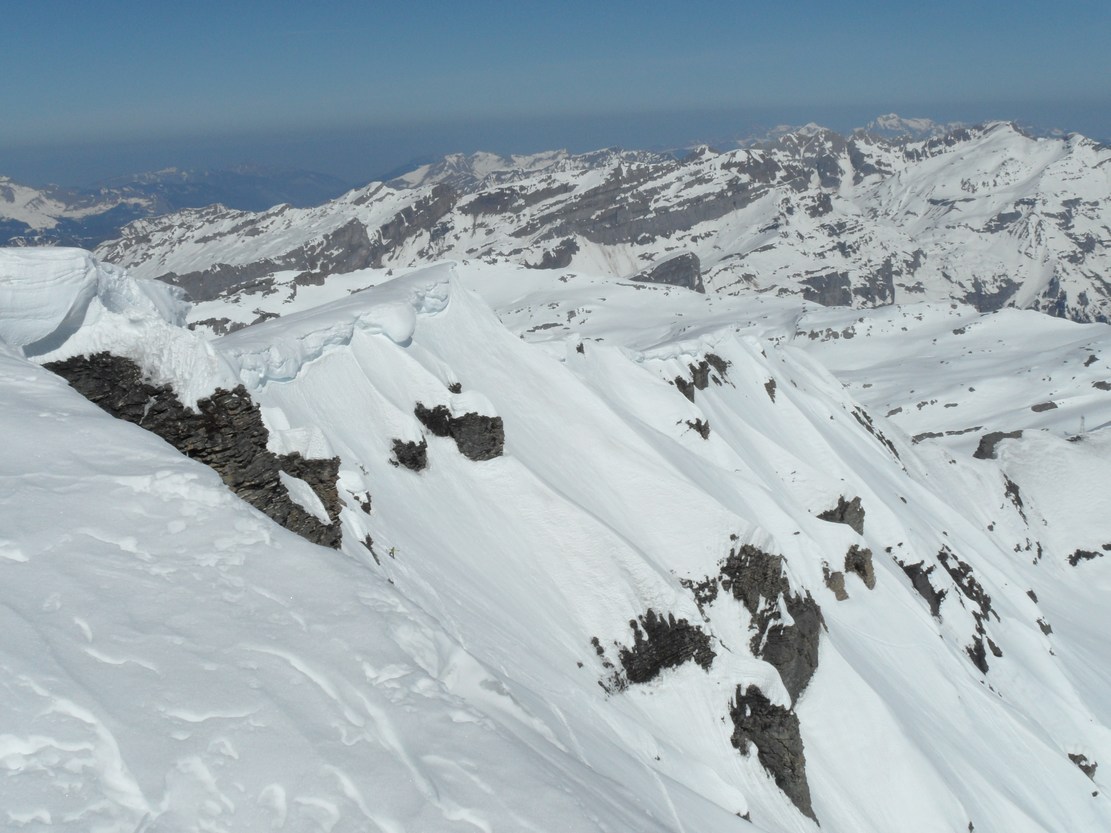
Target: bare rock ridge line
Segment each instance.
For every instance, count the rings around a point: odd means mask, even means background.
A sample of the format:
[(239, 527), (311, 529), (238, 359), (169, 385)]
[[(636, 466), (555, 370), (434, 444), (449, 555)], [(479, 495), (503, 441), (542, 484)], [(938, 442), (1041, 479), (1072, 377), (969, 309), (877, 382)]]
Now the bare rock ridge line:
[[(1102, 170), (1111, 159), (1107, 148), (1081, 137), (1036, 140), (1012, 124), (995, 122), (929, 139), (861, 131), (845, 136), (826, 129), (804, 129), (721, 153), (706, 147), (684, 156), (614, 151), (568, 156), (535, 165), (504, 160), (506, 167), (490, 172), (462, 157), (416, 177), (369, 185), (315, 209), (275, 209), (258, 214), (208, 209), (137, 221), (97, 251), (105, 259), (181, 286), (198, 302), (227, 294), (269, 291), (278, 272), (294, 271), (294, 283), (319, 283), (331, 275), (368, 267), (413, 268), (446, 258), (500, 261), (544, 269), (602, 268), (610, 277), (729, 294), (747, 290), (798, 296), (823, 305), (867, 307), (920, 300), (955, 300), (987, 312), (1018, 304), (1052, 315), (1087, 322), (1111, 321), (1111, 285), (1100, 278), (1111, 266), (1105, 231), (1111, 221), (1111, 194), (1103, 193)], [(269, 244), (266, 257), (247, 263), (166, 261), (165, 256), (185, 239), (194, 244), (248, 237)], [(994, 173), (1007, 164), (1013, 187), (1007, 189)], [(314, 230), (289, 237), (291, 222)], [(1096, 185), (1078, 191), (1074, 182), (1090, 180)], [(968, 242), (952, 246), (955, 233)]]
[[(105, 352), (49, 363), (43, 366), (66, 379), (72, 387), (111, 415), (143, 427), (170, 443), (182, 453), (214, 469), (234, 493), (284, 527), (317, 544), (338, 549), (342, 540), (339, 516), (342, 506), (337, 487), (340, 458), (308, 459), (296, 452), (280, 456), (267, 449), (268, 434), (259, 409), (242, 384), (231, 390), (217, 389), (211, 396), (198, 401), (196, 411), (186, 407), (168, 385), (154, 385), (144, 380), (141, 368), (131, 360)], [(281, 472), (306, 482), (320, 498), (331, 521), (325, 524), (292, 499), (280, 478)]]

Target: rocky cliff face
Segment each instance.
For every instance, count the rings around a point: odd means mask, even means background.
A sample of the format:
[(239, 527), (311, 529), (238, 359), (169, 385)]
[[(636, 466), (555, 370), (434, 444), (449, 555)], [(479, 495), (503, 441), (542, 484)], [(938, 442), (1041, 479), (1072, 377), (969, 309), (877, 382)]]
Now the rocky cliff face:
[[(219, 389), (199, 402), (195, 411), (186, 407), (170, 387), (145, 382), (141, 368), (131, 360), (105, 352), (51, 363), (44, 366), (66, 379), (77, 391), (109, 413), (157, 434), (184, 454), (211, 467), (237, 495), (285, 527), (315, 543), (338, 549), (341, 542), (339, 513), (342, 506), (337, 490), (339, 458), (310, 460), (297, 453), (279, 456), (267, 449), (268, 433), (258, 408), (242, 385), (232, 390)], [(283, 472), (308, 484), (326, 509), (329, 520), (326, 524), (292, 499), (280, 477)]]
[(847, 136), (811, 126), (727, 153), (703, 148), (681, 160), (650, 154), (603, 153), (522, 160), (456, 160), (389, 187), (376, 184), (319, 208), (253, 215), (226, 211), (192, 212), (129, 226), (121, 239), (98, 248), (100, 257), (185, 286), (195, 299), (247, 290), (285, 270), (312, 281), (361, 267), (408, 268), (446, 257), (506, 261), (544, 268), (569, 268), (722, 293), (752, 291), (797, 295), (820, 304), (865, 307), (921, 300), (959, 300), (985, 311), (1016, 305), (1086, 322), (1111, 319), (1111, 291), (1100, 277), (1111, 270), (1106, 230), (1111, 224), (1111, 150), (1078, 136), (1035, 140), (1003, 122), (922, 138), (863, 131)]

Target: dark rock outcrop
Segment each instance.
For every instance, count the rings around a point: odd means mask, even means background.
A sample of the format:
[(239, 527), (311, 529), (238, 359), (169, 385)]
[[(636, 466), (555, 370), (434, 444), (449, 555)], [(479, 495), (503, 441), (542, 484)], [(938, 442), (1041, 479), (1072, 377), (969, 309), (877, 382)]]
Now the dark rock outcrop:
[(931, 615), (940, 620), (940, 606), (947, 593), (946, 589), (936, 589), (930, 581), (929, 575), (935, 570), (935, 565), (925, 566), (923, 561), (911, 564), (907, 564), (896, 561), (911, 581), (913, 587), (926, 601), (929, 607)]
[(526, 264), (539, 269), (563, 269), (570, 266), (574, 256), (579, 250), (578, 243), (572, 238), (566, 238), (554, 247), (544, 251), (541, 260), (538, 264)]
[(841, 495), (836, 506), (817, 515), (819, 519), (830, 522), (845, 524), (849, 526), (860, 535), (863, 534), (865, 511), (862, 506), (860, 496), (855, 497), (848, 501)]
[(816, 821), (805, 771), (805, 756), (798, 718), (794, 711), (771, 703), (759, 688), (749, 685), (744, 691), (738, 686), (734, 701), (730, 706), (730, 714), (734, 727), (731, 740), (733, 746), (747, 756), (749, 742), (756, 746), (758, 760), (777, 785), (803, 814)]
[(705, 294), (705, 290), (702, 278), (699, 258), (693, 252), (684, 252), (655, 262), (646, 270), (632, 277), (633, 281), (677, 286)]
[(424, 470), (427, 466), (427, 441), (423, 439), (419, 442), (394, 439), (392, 445), (393, 459), (389, 461), (396, 466), (401, 466), (416, 472)]
[(823, 563), (823, 578), (828, 589), (834, 593), (835, 598), (839, 601), (847, 600), (849, 597), (845, 585), (845, 574), (841, 571), (832, 571), (827, 563)]
[(710, 646), (710, 637), (699, 627), (691, 624), (685, 619), (676, 620), (672, 613), (664, 617), (650, 608), (645, 615), (629, 623), (634, 635), (634, 645), (630, 648), (622, 647), (619, 652), (619, 658), (629, 683), (645, 683), (657, 677), (664, 668), (674, 667), (691, 660), (704, 669), (708, 669), (716, 655)]
[(687, 420), (686, 425), (690, 428), (695, 431), (704, 439), (708, 439), (710, 432), (710, 427), (709, 422), (700, 418), (696, 418), (695, 420)]
[(1100, 552), (1078, 549), (1068, 557), (1068, 563), (1072, 566), (1078, 566), (1082, 560), (1092, 560), (1103, 556), (1103, 552)]
[[(801, 595), (792, 591), (789, 581), (783, 572), (783, 557), (769, 554), (752, 545), (747, 544), (731, 550), (721, 569), (722, 587), (747, 608), (752, 617), (750, 647), (753, 654), (772, 664), (777, 670), (794, 703), (809, 682), (818, 666), (819, 633), (824, 623), (819, 606), (809, 594)], [(783, 624), (780, 613), (781, 602), (794, 624)]]
[(688, 363), (688, 368), (691, 374), (691, 380), (687, 380), (681, 376), (676, 376), (672, 383), (693, 403), (696, 390), (706, 390), (711, 380), (718, 385), (722, 385), (726, 377), (726, 371), (730, 363), (713, 353), (707, 353), (697, 365)]
[[(131, 360), (105, 352), (45, 364), (46, 368), (65, 378), (78, 392), (113, 416), (134, 423), (161, 437), (187, 456), (215, 470), (234, 493), (277, 522), (313, 542), (335, 548), (341, 544), (341, 529), (338, 520), (342, 506), (337, 489), (339, 458), (309, 460), (296, 453), (281, 456), (267, 450), (268, 433), (258, 407), (241, 384), (232, 390), (218, 389), (209, 397), (198, 401), (196, 411), (185, 406), (169, 386), (152, 384), (144, 379), (141, 368)], [(282, 471), (307, 483), (321, 500), (331, 520), (325, 524), (294, 501), (279, 478)]]
[(1086, 756), (1082, 754), (1068, 753), (1069, 759), (1088, 777), (1093, 780), (1098, 766), (1097, 762), (1088, 760)]
[(1016, 439), (1021, 438), (1023, 432), (1020, 430), (1009, 432), (1001, 432), (997, 431), (986, 434), (981, 438), (977, 448), (973, 455), (976, 459), (995, 459), (997, 446), (1003, 439)]
[(476, 461), (488, 460), (499, 456), (503, 453), (505, 440), (503, 420), (500, 416), (485, 416), (472, 411), (460, 416), (453, 416), (449, 408), (443, 405), (438, 405), (430, 409), (419, 402), (415, 405), (414, 414), (431, 433), (439, 437), (450, 437), (454, 440), (459, 451), (469, 459)]
[(874, 589), (876, 581), (871, 549), (862, 548), (854, 544), (848, 550), (845, 557), (844, 568), (846, 573), (853, 573), (860, 578), (868, 589)]
[(966, 646), (966, 651), (973, 662), (982, 673), (987, 673), (988, 669), (986, 646), (995, 657), (1002, 657), (1002, 651), (998, 646), (987, 634), (985, 623), (993, 615), (998, 622), (999, 617), (992, 607), (991, 599), (974, 575), (971, 566), (944, 547), (938, 552), (938, 558), (942, 566), (956, 585), (962, 596), (977, 607), (971, 612), (976, 623), (971, 645)]

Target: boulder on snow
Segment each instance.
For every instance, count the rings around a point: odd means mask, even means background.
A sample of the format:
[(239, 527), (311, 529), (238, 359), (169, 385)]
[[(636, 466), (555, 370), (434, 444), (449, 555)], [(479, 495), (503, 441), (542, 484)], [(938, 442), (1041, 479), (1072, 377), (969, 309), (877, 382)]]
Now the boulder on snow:
[(840, 523), (848, 525), (859, 535), (863, 535), (865, 512), (861, 503), (861, 499), (858, 495), (847, 502), (842, 495), (838, 500), (837, 506), (816, 515), (819, 519), (834, 523)]
[(469, 459), (476, 461), (489, 460), (502, 454), (505, 441), (503, 419), (499, 416), (485, 416), (472, 411), (460, 416), (453, 416), (449, 408), (443, 405), (438, 405), (430, 409), (419, 402), (415, 405), (414, 414), (431, 433), (439, 437), (452, 437), (459, 451)]

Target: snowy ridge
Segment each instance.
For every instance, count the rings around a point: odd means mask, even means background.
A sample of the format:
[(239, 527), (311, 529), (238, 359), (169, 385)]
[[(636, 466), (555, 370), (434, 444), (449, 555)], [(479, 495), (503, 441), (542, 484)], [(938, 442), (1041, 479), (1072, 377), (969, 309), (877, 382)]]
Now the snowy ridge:
[(826, 305), (868, 308), (886, 304), (957, 300), (985, 312), (1004, 307), (1029, 308), (1080, 321), (1108, 321), (1111, 299), (1101, 277), (1111, 269), (1106, 230), (1111, 226), (1111, 150), (1083, 137), (1035, 138), (1006, 122), (941, 130), (913, 120), (903, 125), (885, 117), (879, 130), (862, 130), (846, 137), (814, 124), (789, 131), (763, 143), (723, 153), (702, 146), (681, 159), (611, 150), (574, 156), (561, 152), (509, 159), (484, 154), (450, 157), (389, 185), (372, 185), (317, 208), (248, 214), (213, 208), (163, 217), (126, 227), (121, 238), (97, 248), (98, 257), (183, 287), (196, 302), (243, 296), (245, 306), (271, 292), (294, 293), (303, 286), (362, 268), (410, 269), (448, 258), (633, 278), (681, 255), (685, 267), (668, 273), (665, 280), (722, 294), (796, 295)]
[[(1090, 780), (1081, 767), (1111, 759), (1107, 714), (1106, 616), (1108, 513), (1084, 494), (1111, 495), (1110, 449), (1098, 427), (1111, 421), (1111, 395), (1093, 385), (1111, 348), (1105, 331), (1015, 310), (992, 316), (944, 305), (851, 312), (803, 306), (792, 298), (740, 298), (504, 264), (448, 263), (394, 277), (374, 268), (303, 288), (286, 314), (207, 342), (149, 304), (175, 294), (71, 251), (42, 251), (6, 261), (9, 321), (44, 305), (41, 286), (51, 285), (50, 321), (114, 280), (131, 292), (112, 314), (148, 324), (141, 348), (122, 327), (118, 346), (147, 369), (167, 352), (197, 351), (199, 368), (215, 356), (260, 406), (276, 447), (338, 458), (342, 555), (307, 544), (234, 498), (212, 473), (145, 432), (111, 419), (20, 354), (20, 326), (4, 323), (2, 424), (17, 449), (3, 460), (5, 530), (0, 552), (11, 636), (1, 654), (16, 704), (0, 729), (8, 774), (7, 822), (61, 830), (334, 830), (591, 829), (816, 831), (862, 831), (1097, 831), (1111, 823), (1101, 766)], [(767, 742), (730, 705), (758, 690), (773, 714), (796, 716), (806, 761), (802, 786), (766, 763)], [(504, 419), (504, 454), (476, 463), (416, 416), (416, 404)], [(753, 610), (736, 595), (751, 577), (729, 559), (754, 549), (779, 557), (789, 590)], [(808, 597), (821, 610), (810, 671), (753, 636), (769, 621), (801, 628)], [(1079, 441), (1010, 376), (1033, 354), (1057, 401), (1082, 403), (1089, 427)], [(641, 638), (659, 614), (700, 650), (641, 679)], [(88, 313), (51, 356), (112, 346), (101, 313)], [(968, 445), (991, 429), (1026, 432), (997, 443), (995, 458), (974, 459)], [(977, 433), (945, 436), (993, 385), (998, 414), (969, 413)], [(957, 408), (913, 404), (924, 383), (948, 384)], [(427, 468), (397, 466), (395, 441), (427, 444)], [(864, 514), (835, 522), (817, 517), (857, 498)], [(914, 354), (947, 362), (941, 373), (898, 366)], [(942, 436), (914, 440), (931, 423)]]

